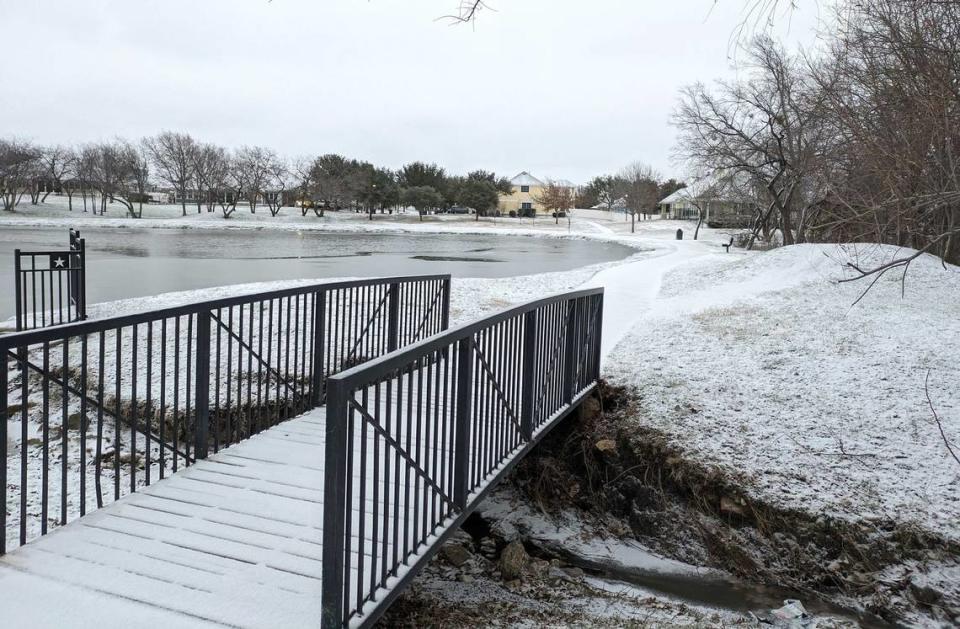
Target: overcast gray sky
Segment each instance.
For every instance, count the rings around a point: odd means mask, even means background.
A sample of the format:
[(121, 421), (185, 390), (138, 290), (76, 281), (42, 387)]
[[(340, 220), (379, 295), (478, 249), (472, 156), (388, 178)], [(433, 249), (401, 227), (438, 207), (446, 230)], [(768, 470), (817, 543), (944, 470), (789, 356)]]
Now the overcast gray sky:
[[(511, 176), (520, 170), (580, 182), (640, 159), (667, 175), (678, 174), (669, 159), (675, 133), (667, 123), (681, 85), (730, 75), (730, 37), (743, 18), (744, 0), (638, 0), (488, 0), (495, 11), (485, 11), (473, 26), (452, 26), (439, 18), (456, 10), (456, 0), (0, 0), (3, 52), (0, 56), (0, 135), (15, 135), (45, 143), (107, 139), (117, 135), (135, 138), (165, 129), (187, 130), (198, 138), (227, 145), (264, 144), (290, 156), (336, 152), (395, 168), (415, 159), (438, 162), (454, 173), (481, 167)], [(776, 26), (792, 42), (813, 43), (813, 30), (825, 9), (810, 1)]]

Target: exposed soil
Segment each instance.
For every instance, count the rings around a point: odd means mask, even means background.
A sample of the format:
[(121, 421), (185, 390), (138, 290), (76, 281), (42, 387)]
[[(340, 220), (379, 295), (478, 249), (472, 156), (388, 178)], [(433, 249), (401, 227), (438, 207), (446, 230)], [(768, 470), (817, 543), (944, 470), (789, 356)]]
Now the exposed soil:
[(928, 532), (889, 520), (842, 521), (820, 514), (777, 508), (751, 497), (748, 479), (708, 467), (684, 454), (658, 431), (639, 426), (636, 417), (643, 412), (643, 397), (631, 392), (602, 385), (598, 396), (587, 401), (577, 419), (561, 423), (517, 469), (512, 480), (543, 512), (559, 512), (573, 506), (603, 534), (632, 538), (664, 556), (697, 565), (719, 568), (749, 582), (784, 588), (857, 611), (865, 625), (889, 623), (949, 625), (960, 621), (960, 601), (957, 589), (927, 575), (952, 570), (960, 556), (960, 548)]

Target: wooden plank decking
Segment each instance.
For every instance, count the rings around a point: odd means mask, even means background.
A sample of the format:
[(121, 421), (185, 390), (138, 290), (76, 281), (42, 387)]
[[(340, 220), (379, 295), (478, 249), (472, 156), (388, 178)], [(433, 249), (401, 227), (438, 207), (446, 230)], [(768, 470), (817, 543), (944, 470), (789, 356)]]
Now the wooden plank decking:
[(92, 513), (0, 558), (0, 603), (4, 627), (193, 627), (216, 626), (247, 627), (316, 627), (320, 620), (323, 495), (324, 413), (322, 408), (273, 428), (98, 511)]

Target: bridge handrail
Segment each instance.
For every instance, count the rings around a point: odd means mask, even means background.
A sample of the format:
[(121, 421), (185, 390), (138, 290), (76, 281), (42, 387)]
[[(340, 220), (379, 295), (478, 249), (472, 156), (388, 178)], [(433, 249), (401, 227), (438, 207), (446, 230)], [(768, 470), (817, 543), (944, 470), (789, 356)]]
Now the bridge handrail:
[[(209, 447), (215, 451), (323, 403), (328, 376), (446, 329), (449, 321), (450, 275), (425, 275), (324, 282), (223, 298), (0, 336), (0, 444), (7, 443), (8, 424), (20, 419), (19, 485), (7, 482), (8, 448), (0, 447), (0, 556), (7, 551), (8, 527), (21, 544), (47, 532), (49, 520), (60, 525), (88, 511), (88, 492), (100, 508), (106, 498), (115, 500), (169, 471), (206, 457)], [(30, 490), (40, 494), (39, 517), (28, 502)], [(28, 444), (35, 439), (42, 456), (28, 456)], [(19, 492), (11, 502), (20, 508), (7, 509), (9, 492)]]
[(327, 384), (323, 548), (323, 627), (370, 626), (439, 546), (439, 542), (459, 525), (487, 492), (556, 422), (570, 412), (596, 384), (599, 375), (603, 288), (573, 291), (533, 301), (443, 332), (329, 377)]
[(267, 300), (312, 293), (322, 289), (330, 291), (342, 288), (350, 288), (399, 283), (436, 280), (450, 282), (450, 274), (433, 274), (369, 278), (316, 283), (245, 294), (155, 309), (149, 311), (80, 321), (38, 329), (0, 334), (0, 350), (4, 350), (46, 342), (56, 341), (66, 337), (93, 333), (105, 329), (114, 329), (157, 320)]

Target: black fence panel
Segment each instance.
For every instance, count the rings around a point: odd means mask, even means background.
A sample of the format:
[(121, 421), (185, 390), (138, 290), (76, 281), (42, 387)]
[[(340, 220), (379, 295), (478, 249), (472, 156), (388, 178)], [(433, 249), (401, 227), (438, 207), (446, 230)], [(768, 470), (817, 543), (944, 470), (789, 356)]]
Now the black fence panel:
[(20, 331), (58, 325), (86, 319), (86, 279), (85, 240), (80, 237), (79, 231), (70, 229), (70, 249), (62, 251), (22, 251), (18, 249), (14, 252), (15, 280), (16, 330)]
[(432, 337), (327, 379), (323, 548), (323, 627), (369, 626), (436, 549), (441, 538), (459, 524), (499, 478), (558, 421), (576, 407), (595, 386), (599, 376), (603, 289), (588, 289), (542, 299)]
[(449, 315), (450, 276), (417, 276), (317, 284), (0, 336), (0, 444), (7, 444), (7, 437), (19, 436), (19, 451), (0, 447), (0, 554), (94, 509), (99, 508), (215, 452), (323, 403), (329, 376), (445, 330)]

